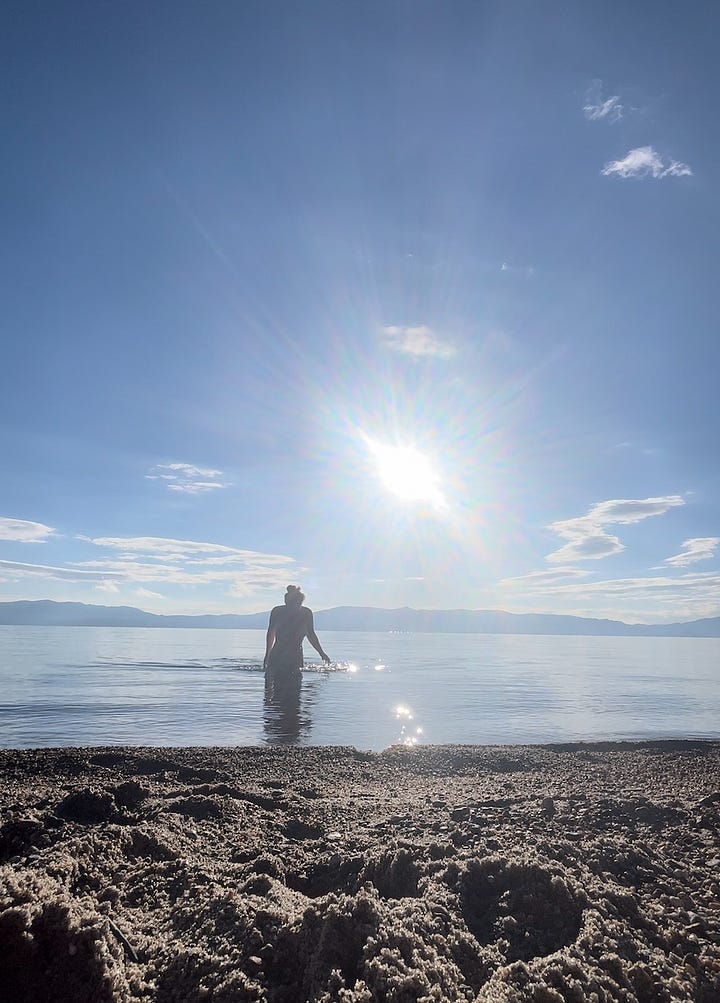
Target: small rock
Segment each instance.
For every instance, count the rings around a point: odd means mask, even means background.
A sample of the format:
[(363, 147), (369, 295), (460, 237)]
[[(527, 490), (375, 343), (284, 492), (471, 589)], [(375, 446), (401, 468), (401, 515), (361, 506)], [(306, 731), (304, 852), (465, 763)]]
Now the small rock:
[(541, 800), (541, 807), (544, 813), (548, 817), (552, 817), (558, 812), (553, 798), (548, 796)]

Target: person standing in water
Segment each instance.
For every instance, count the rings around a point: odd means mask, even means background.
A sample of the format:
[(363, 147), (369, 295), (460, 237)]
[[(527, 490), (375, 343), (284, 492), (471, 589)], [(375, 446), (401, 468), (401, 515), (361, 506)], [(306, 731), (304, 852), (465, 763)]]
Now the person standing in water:
[(331, 662), (329, 656), (325, 653), (315, 632), (312, 611), (302, 605), (306, 598), (298, 586), (288, 585), (284, 600), (285, 606), (277, 606), (271, 611), (266, 640), (266, 649), (263, 666), (267, 675), (287, 677), (298, 676), (303, 665), (303, 641), (306, 637), (325, 663)]

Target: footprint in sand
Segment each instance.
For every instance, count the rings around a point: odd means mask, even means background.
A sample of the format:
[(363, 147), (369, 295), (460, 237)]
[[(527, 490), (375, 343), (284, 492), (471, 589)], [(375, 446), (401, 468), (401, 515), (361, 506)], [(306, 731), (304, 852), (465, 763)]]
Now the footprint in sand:
[(30, 1001), (51, 1000), (55, 1003), (95, 1003), (116, 998), (114, 992), (127, 984), (119, 969), (117, 959), (108, 951), (99, 951), (98, 943), (103, 937), (99, 925), (76, 926), (65, 903), (47, 902), (37, 910), (28, 907), (6, 912), (0, 919), (0, 950), (3, 960), (0, 970), (0, 999), (10, 1001)]
[(559, 875), (553, 874), (534, 863), (513, 863), (493, 858), (480, 861), (471, 861), (460, 875), (459, 892), (461, 911), (467, 927), (480, 944), (485, 945), (503, 940), (507, 942), (506, 962), (523, 961), (548, 955), (574, 942), (580, 931), (583, 909), (580, 899)]

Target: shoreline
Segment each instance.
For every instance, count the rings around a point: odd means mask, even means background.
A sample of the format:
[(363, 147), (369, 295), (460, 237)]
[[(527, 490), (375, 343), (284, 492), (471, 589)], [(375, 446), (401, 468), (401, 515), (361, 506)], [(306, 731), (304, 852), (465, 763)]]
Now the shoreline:
[(493, 746), (393, 746), (377, 754), (348, 747), (109, 747), (0, 750), (0, 958), (0, 999), (89, 1003), (183, 1000), (354, 1003), (466, 1000), (481, 1003), (654, 1003), (671, 999), (717, 1003), (720, 994), (720, 741), (674, 740)]

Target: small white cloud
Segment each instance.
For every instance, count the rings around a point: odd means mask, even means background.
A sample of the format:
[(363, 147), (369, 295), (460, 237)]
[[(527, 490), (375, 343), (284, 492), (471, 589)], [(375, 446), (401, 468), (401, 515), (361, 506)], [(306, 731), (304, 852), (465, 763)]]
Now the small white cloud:
[(617, 499), (597, 503), (584, 516), (552, 523), (548, 528), (570, 542), (548, 556), (547, 560), (553, 563), (564, 563), (579, 560), (599, 559), (622, 552), (625, 548), (619, 538), (604, 531), (607, 525), (633, 524), (650, 517), (663, 514), (671, 508), (686, 503), (680, 494), (662, 497), (643, 499)]
[(54, 533), (54, 529), (43, 524), (36, 522), (0, 517), (0, 540), (27, 543), (39, 543), (46, 542), (47, 538)]
[(694, 538), (684, 541), (682, 552), (678, 554), (665, 559), (664, 564), (676, 567), (684, 567), (696, 562), (713, 558), (717, 547), (720, 543), (720, 537), (708, 537), (704, 538)]
[(120, 591), (118, 586), (115, 582), (111, 581), (106, 581), (95, 585), (95, 590), (98, 591), (108, 593), (112, 593), (116, 594)]
[(607, 120), (610, 124), (617, 121), (623, 117), (623, 106), (618, 95), (604, 99), (602, 92), (602, 81), (594, 80), (588, 91), (583, 111), (585, 118), (591, 121)]
[(135, 595), (141, 598), (158, 599), (163, 599), (166, 597), (161, 594), (157, 592), (141, 587), (135, 590)]
[(670, 176), (680, 177), (692, 175), (692, 169), (686, 164), (673, 160), (666, 164), (651, 145), (630, 150), (623, 159), (610, 162), (606, 164), (601, 173), (605, 176), (616, 175), (623, 178), (645, 178), (649, 177), (660, 179)]
[(445, 359), (453, 357), (456, 353), (456, 348), (450, 343), (439, 338), (429, 327), (422, 325), (413, 327), (409, 326), (387, 326), (382, 328), (381, 335), (383, 341), (390, 350), (417, 358), (422, 357), (431, 357)]
[(223, 472), (212, 468), (205, 468), (186, 463), (171, 463), (169, 464), (157, 464), (145, 475), (146, 479), (164, 481), (167, 489), (175, 492), (189, 494), (202, 494), (229, 486), (226, 481), (221, 480)]

